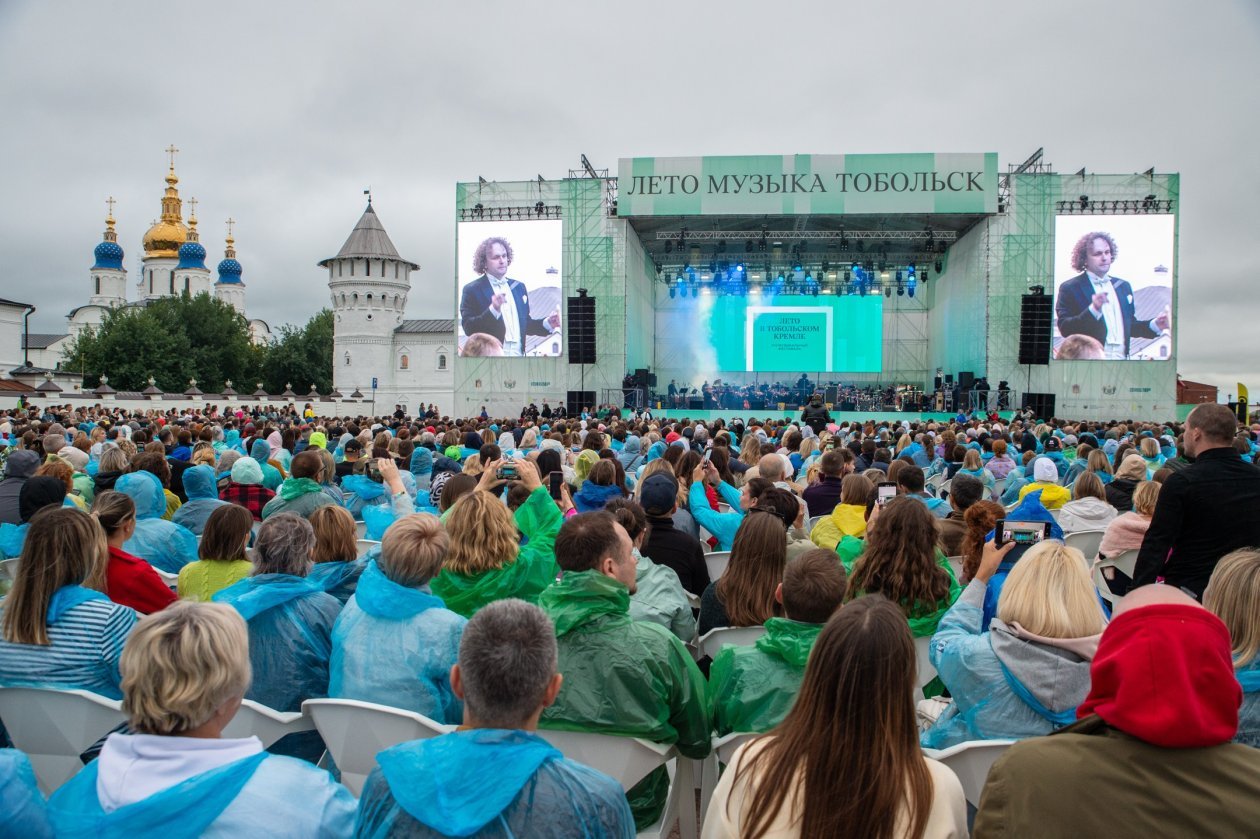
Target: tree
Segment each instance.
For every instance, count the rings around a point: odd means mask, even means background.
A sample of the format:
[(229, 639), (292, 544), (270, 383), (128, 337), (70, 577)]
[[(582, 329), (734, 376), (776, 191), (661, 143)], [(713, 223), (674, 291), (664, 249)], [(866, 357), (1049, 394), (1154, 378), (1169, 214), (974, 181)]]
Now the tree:
[(282, 392), (287, 383), (299, 394), (305, 394), (313, 383), (320, 394), (328, 394), (332, 389), (333, 313), (327, 307), (315, 315), (302, 328), (286, 325), (279, 327), (277, 339), (263, 352), (261, 379), (265, 389), (272, 393)]
[(182, 393), (194, 378), (203, 390), (216, 391), (229, 379), (236, 383), (255, 382), (263, 352), (251, 342), (248, 321), (230, 305), (204, 292), (192, 297), (186, 294), (108, 311), (100, 327), (82, 330), (66, 351), (63, 367), (84, 374), (85, 387), (93, 387), (102, 375), (108, 375), (111, 386), (119, 390), (143, 390), (152, 376), (163, 391)]

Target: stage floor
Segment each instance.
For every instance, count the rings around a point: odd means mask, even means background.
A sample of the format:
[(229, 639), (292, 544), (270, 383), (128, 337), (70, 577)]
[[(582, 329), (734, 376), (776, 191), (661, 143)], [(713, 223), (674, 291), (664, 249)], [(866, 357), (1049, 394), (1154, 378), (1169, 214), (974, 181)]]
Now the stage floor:
[[(744, 421), (747, 426), (749, 417), (760, 421), (785, 419), (799, 421), (802, 411), (752, 410), (737, 409), (717, 410), (660, 409), (651, 411), (656, 419), (683, 419), (700, 420), (708, 423), (721, 418), (729, 424), (736, 419)], [(833, 410), (829, 412), (835, 424), (872, 421), (879, 423), (923, 422), (927, 421), (948, 422), (953, 420), (957, 414), (929, 412), (905, 411), (843, 412)], [(1000, 415), (1005, 423), (1014, 416), (1014, 412), (1001, 412)]]

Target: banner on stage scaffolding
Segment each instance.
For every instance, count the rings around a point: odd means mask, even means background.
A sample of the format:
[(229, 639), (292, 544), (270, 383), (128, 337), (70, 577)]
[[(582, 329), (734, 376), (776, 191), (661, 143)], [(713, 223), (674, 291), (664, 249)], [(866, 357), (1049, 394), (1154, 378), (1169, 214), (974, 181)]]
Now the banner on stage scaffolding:
[(791, 155), (654, 158), (622, 158), (618, 164), (618, 216), (897, 214), (956, 213), (996, 213), (998, 200), (997, 153), (920, 153), (912, 154)]

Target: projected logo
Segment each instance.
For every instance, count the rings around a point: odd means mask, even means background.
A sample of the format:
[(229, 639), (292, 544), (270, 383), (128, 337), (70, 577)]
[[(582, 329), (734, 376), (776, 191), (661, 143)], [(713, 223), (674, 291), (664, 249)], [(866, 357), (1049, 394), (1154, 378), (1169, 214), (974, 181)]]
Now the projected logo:
[(459, 307), (457, 320), (459, 356), (555, 357), (562, 353), (562, 220), (518, 220), (514, 221), (460, 222), (457, 229)]
[(1057, 215), (1055, 233), (1055, 300), (1054, 355), (1057, 360), (1169, 360), (1173, 349), (1174, 216), (1157, 214), (1132, 216), (1102, 215)]

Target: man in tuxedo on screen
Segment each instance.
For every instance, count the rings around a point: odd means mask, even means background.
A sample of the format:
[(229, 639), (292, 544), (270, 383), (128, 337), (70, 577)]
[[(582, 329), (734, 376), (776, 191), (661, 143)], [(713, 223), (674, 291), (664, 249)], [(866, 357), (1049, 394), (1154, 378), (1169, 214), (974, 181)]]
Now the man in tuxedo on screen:
[(1088, 232), (1079, 239), (1072, 251), (1071, 266), (1082, 273), (1065, 282), (1059, 290), (1056, 302), (1056, 317), (1060, 334), (1065, 338), (1074, 335), (1087, 335), (1102, 344), (1106, 359), (1127, 359), (1130, 352), (1130, 342), (1133, 337), (1156, 338), (1170, 330), (1170, 314), (1166, 309), (1149, 322), (1136, 321), (1133, 289), (1127, 281), (1110, 276), (1110, 270), (1117, 253), (1115, 241), (1107, 232)]
[(480, 275), (462, 290), (460, 305), (461, 327), (466, 336), (481, 333), (495, 337), (502, 343), (504, 356), (519, 356), (524, 354), (526, 335), (548, 336), (560, 328), (560, 314), (558, 309), (544, 319), (530, 319), (527, 292), (522, 282), (505, 277), (513, 258), (513, 251), (507, 240), (501, 237), (492, 237), (483, 241), (475, 251), (473, 263), (474, 271)]

